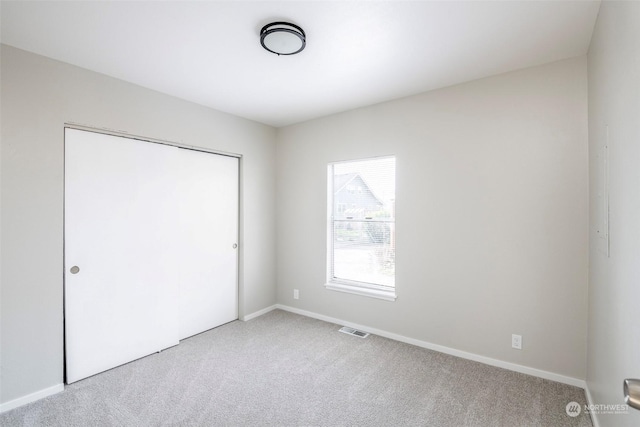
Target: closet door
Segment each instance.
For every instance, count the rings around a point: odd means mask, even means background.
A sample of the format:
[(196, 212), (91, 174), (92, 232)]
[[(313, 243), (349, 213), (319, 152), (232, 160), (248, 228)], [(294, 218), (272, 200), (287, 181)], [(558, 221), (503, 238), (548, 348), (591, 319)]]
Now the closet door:
[(180, 261), (179, 312), (179, 339), (185, 338), (234, 320), (238, 318), (237, 275), (237, 262), (239, 183), (239, 162), (237, 158), (195, 151), (179, 149), (178, 194), (180, 213), (180, 233), (179, 247), (181, 247)]
[(176, 344), (180, 340), (238, 318), (237, 269), (239, 162), (236, 158), (68, 128), (65, 133), (65, 350), (68, 384)]
[(179, 343), (176, 305), (179, 264), (175, 262), (182, 254), (175, 242), (179, 240), (176, 225), (180, 220), (176, 201), (175, 174), (175, 154), (182, 151), (176, 148), (119, 137), (71, 129), (65, 130), (65, 350), (67, 383), (73, 382)]

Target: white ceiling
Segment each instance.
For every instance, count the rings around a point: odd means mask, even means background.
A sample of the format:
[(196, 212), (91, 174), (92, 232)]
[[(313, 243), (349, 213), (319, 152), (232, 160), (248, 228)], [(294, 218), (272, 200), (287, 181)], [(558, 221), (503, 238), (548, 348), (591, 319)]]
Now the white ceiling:
[[(599, 7), (599, 1), (360, 1), (52, 1), (1, 1), (1, 39), (3, 43), (92, 70), (216, 109), (274, 126), (281, 126), (487, 76), (586, 54)], [(259, 30), (264, 25), (275, 20), (285, 20), (301, 26), (307, 34), (307, 48), (296, 56), (277, 56), (264, 50), (259, 44)]]

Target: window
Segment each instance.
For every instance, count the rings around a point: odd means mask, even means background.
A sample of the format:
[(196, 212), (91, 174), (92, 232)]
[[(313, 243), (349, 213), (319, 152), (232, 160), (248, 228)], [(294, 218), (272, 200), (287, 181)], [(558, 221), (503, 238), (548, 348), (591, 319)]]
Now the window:
[(327, 257), (328, 273), (326, 288), (395, 301), (395, 156), (370, 159), (331, 163), (328, 168), (328, 253)]

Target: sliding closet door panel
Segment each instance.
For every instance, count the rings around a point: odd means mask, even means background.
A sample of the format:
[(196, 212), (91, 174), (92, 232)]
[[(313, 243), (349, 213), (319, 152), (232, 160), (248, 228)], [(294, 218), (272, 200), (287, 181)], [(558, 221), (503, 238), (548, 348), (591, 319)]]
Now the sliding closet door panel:
[(181, 252), (180, 263), (180, 288), (179, 333), (180, 339), (185, 338), (234, 320), (238, 318), (237, 273), (239, 162), (237, 158), (182, 149), (180, 153), (179, 172), (179, 191)]
[(178, 328), (176, 303), (178, 272), (177, 257), (182, 256), (175, 244), (178, 234), (175, 225), (179, 220), (174, 181), (175, 153), (182, 151), (177, 148), (85, 131), (66, 129), (65, 138), (65, 342), (67, 383), (70, 383), (171, 346), (178, 343)]

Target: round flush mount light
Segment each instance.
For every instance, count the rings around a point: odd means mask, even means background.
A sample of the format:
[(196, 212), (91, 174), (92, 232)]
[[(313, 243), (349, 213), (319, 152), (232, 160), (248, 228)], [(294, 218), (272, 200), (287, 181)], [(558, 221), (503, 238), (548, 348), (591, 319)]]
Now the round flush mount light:
[(261, 45), (268, 51), (278, 55), (292, 55), (300, 52), (306, 47), (306, 36), (303, 30), (299, 26), (286, 22), (274, 22), (264, 26), (260, 32), (260, 37)]

